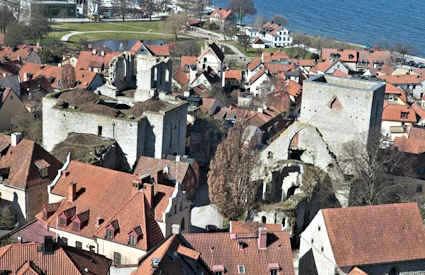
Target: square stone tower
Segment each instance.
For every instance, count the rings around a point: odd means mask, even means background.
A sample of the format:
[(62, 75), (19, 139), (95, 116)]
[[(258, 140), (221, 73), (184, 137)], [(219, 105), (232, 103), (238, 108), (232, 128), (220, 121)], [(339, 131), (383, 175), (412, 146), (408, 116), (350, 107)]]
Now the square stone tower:
[(137, 89), (134, 96), (134, 100), (137, 102), (142, 102), (154, 97), (157, 93), (162, 92), (166, 93), (171, 92), (171, 87), (172, 81), (171, 77), (172, 67), (172, 62), (170, 58), (159, 57), (143, 55), (137, 55), (136, 57), (137, 75), (136, 73), (137, 85)]
[(359, 144), (367, 144), (371, 136), (380, 134), (383, 105), (385, 89), (385, 83), (381, 82), (339, 77), (331, 75), (318, 75), (303, 82), (303, 89), (300, 122), (309, 124), (317, 128), (333, 153), (339, 156), (341, 146), (348, 142), (355, 141), (359, 141)]

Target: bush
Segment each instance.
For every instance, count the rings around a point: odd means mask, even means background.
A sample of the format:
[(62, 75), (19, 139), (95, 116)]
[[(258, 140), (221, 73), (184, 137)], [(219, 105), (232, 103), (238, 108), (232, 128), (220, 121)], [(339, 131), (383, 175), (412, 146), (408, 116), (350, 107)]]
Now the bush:
[(0, 227), (4, 227), (9, 228), (13, 227), (16, 223), (16, 216), (14, 212), (11, 207), (12, 206), (5, 206), (1, 209), (0, 218)]

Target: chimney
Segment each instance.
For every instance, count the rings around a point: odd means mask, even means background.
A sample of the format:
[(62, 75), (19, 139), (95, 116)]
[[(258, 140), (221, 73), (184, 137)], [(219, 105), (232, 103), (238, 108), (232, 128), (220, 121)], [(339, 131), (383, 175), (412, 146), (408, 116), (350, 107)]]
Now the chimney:
[(172, 234), (179, 234), (181, 233), (181, 229), (180, 224), (172, 224), (171, 228), (172, 230)]
[(20, 132), (16, 132), (11, 134), (11, 146), (14, 147), (18, 145), (19, 143), (23, 138), (23, 134)]
[(144, 184), (144, 189), (145, 195), (149, 205), (152, 209), (154, 208), (153, 204), (154, 194), (154, 184), (152, 184), (148, 183)]
[(258, 249), (262, 250), (267, 249), (267, 229), (264, 227), (259, 227), (258, 230)]
[(181, 160), (181, 155), (176, 155), (176, 162), (180, 162)]
[(77, 183), (75, 182), (71, 182), (70, 184), (69, 182), (68, 190), (68, 194), (67, 198), (69, 202), (71, 202), (75, 201), (76, 197), (76, 195)]
[(105, 51), (102, 50), (101, 52), (101, 56), (105, 56)]
[(93, 49), (92, 52), (93, 55), (96, 55), (97, 53), (96, 49)]

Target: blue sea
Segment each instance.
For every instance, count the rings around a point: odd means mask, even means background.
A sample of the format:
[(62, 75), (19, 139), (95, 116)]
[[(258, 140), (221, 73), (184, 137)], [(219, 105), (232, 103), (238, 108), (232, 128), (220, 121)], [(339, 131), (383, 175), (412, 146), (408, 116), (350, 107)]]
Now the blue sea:
[[(372, 45), (378, 41), (385, 40), (392, 42), (408, 42), (416, 47), (418, 56), (425, 57), (425, 0), (296, 0), (254, 0), (258, 15), (262, 15), (266, 20), (276, 14), (283, 15), (289, 20), (289, 27), (291, 31), (323, 36), (340, 40), (366, 45)], [(226, 8), (230, 0), (215, 0), (215, 6)], [(249, 23), (256, 17), (245, 20)]]

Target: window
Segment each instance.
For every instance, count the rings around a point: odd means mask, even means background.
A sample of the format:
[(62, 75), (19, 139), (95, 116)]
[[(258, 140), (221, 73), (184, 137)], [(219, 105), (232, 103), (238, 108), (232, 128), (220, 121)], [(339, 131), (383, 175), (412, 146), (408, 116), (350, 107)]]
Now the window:
[(64, 245), (67, 245), (68, 243), (68, 241), (66, 237), (62, 237), (61, 240)]
[(224, 273), (222, 271), (219, 271), (215, 272), (215, 275), (222, 275)]
[(182, 233), (183, 231), (184, 233), (185, 227), (185, 222), (184, 217), (181, 221), (180, 229)]
[(72, 223), (72, 229), (76, 231), (79, 231), (80, 229), (80, 223), (75, 221)]
[(417, 193), (422, 193), (423, 192), (423, 188), (422, 184), (418, 184), (416, 190)]
[(102, 132), (103, 128), (102, 126), (98, 126), (98, 136), (102, 136)]
[(245, 274), (246, 270), (245, 271), (245, 266), (243, 265), (238, 265), (238, 273), (241, 274)]
[(89, 247), (89, 251), (94, 253), (95, 251), (95, 246), (90, 245)]
[(107, 228), (106, 237), (108, 240), (112, 240), (114, 236), (114, 234), (113, 230), (109, 229), (108, 230)]
[(75, 247), (79, 249), (82, 249), (82, 242), (76, 241), (75, 243)]
[(59, 220), (59, 225), (62, 226), (66, 226), (66, 219), (62, 217), (60, 217)]
[(274, 269), (270, 270), (270, 275), (278, 275), (278, 271), (279, 270)]
[(121, 254), (117, 252), (114, 252), (113, 257), (114, 265), (120, 265), (121, 263)]
[(41, 168), (40, 170), (40, 174), (41, 178), (46, 178), (48, 175), (48, 169), (46, 166), (45, 168)]
[(137, 242), (137, 240), (136, 236), (132, 235), (130, 235), (129, 238), (129, 245), (134, 246), (136, 246)]
[(403, 119), (407, 119), (409, 114), (409, 112), (401, 112), (401, 118)]

